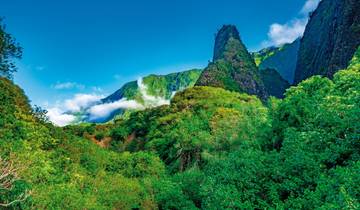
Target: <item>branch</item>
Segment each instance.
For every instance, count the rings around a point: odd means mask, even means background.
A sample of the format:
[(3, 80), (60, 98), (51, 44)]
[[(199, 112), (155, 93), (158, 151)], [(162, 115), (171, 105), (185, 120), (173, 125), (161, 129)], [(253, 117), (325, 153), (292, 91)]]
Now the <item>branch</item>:
[[(15, 167), (14, 166), (12, 161), (7, 161), (3, 160), (0, 156), (0, 190), (8, 191), (8, 192), (12, 190), (14, 186), (14, 184), (19, 178), (17, 173), (20, 169)], [(13, 200), (7, 203), (0, 203), (0, 206), (4, 207), (8, 207), (16, 203), (25, 201), (30, 195), (32, 193), (30, 192), (26, 190), (26, 191), (18, 196)]]
[(17, 197), (18, 198), (8, 203), (0, 203), (0, 206), (4, 207), (8, 207), (16, 203), (25, 201), (31, 194), (31, 192), (25, 191), (27, 192), (23, 193)]

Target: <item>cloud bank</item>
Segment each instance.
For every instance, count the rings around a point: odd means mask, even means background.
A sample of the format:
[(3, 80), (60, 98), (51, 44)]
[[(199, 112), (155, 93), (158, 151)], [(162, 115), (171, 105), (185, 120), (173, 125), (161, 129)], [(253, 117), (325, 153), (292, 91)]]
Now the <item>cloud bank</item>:
[(88, 109), (88, 112), (90, 116), (90, 120), (95, 121), (93, 120), (103, 119), (108, 117), (115, 111), (119, 109), (124, 109), (139, 110), (147, 108), (155, 107), (163, 105), (167, 105), (170, 104), (170, 100), (168, 100), (163, 97), (153, 96), (149, 94), (148, 93), (148, 88), (143, 82), (142, 77), (137, 80), (138, 89), (144, 102), (144, 104), (142, 104), (134, 100), (129, 100), (125, 98), (119, 100), (114, 102), (94, 105)]
[[(135, 100), (129, 100), (125, 98), (120, 99), (120, 100), (108, 103), (102, 103), (101, 100), (105, 95), (91, 94), (75, 94), (71, 99), (67, 99), (61, 102), (59, 102), (53, 107), (47, 108), (48, 112), (47, 115), (51, 121), (55, 124), (59, 126), (63, 126), (74, 123), (78, 121), (86, 118), (91, 121), (103, 120), (110, 116), (113, 112), (120, 109), (131, 110), (142, 110), (142, 109), (155, 107), (163, 105), (169, 105), (171, 101), (163, 97), (150, 95), (148, 92), (148, 88), (143, 82), (142, 78), (137, 79), (138, 90), (142, 98), (142, 103), (138, 102)], [(102, 90), (96, 87), (92, 90), (95, 91)], [(171, 97), (171, 98), (175, 95), (176, 91), (173, 91)], [(79, 112), (83, 116), (79, 116)], [(65, 83), (63, 86), (66, 87)]]
[(302, 36), (305, 30), (306, 25), (308, 21), (307, 19), (295, 19), (287, 23), (283, 24), (281, 24), (275, 23), (271, 25), (268, 34), (269, 41), (264, 44), (269, 45), (273, 45), (278, 46), (286, 43), (290, 43), (297, 39), (297, 38)]
[(119, 109), (144, 109), (144, 106), (140, 104), (134, 100), (128, 100), (125, 98), (114, 102), (102, 104), (97, 105), (90, 107), (88, 111), (90, 115), (90, 120), (104, 119), (104, 118), (108, 117), (115, 111)]
[(137, 80), (137, 84), (140, 92), (144, 101), (146, 107), (155, 107), (163, 105), (168, 105), (170, 104), (170, 100), (168, 100), (163, 97), (153, 96), (148, 94), (147, 90), (147, 86), (144, 84), (142, 78), (140, 78)]
[(73, 98), (69, 99), (66, 100), (62, 102), (58, 102), (52, 107), (46, 107), (47, 111), (48, 111), (47, 116), (48, 116), (50, 121), (59, 126), (64, 126), (73, 123), (77, 119), (75, 115), (74, 115), (70, 113), (78, 112), (82, 110), (84, 110), (94, 105), (100, 101), (100, 99), (104, 97), (103, 95), (89, 94), (76, 94)]
[(74, 115), (68, 114), (64, 114), (64, 112), (59, 108), (56, 107), (52, 108), (48, 108), (47, 111), (48, 111), (46, 115), (48, 116), (50, 121), (56, 125), (61, 126), (65, 126), (72, 123), (76, 120), (76, 117)]
[(85, 109), (95, 104), (105, 97), (103, 95), (89, 94), (77, 94), (71, 99), (65, 100), (64, 104), (65, 108), (66, 111), (77, 112), (83, 109)]

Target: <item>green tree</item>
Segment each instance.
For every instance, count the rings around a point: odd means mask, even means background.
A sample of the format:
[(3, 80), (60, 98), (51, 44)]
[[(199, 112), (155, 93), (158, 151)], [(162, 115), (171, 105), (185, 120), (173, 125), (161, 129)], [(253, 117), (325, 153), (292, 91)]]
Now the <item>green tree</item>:
[(15, 39), (12, 35), (6, 32), (6, 25), (3, 23), (1, 17), (0, 20), (0, 75), (2, 75), (11, 79), (13, 74), (17, 69), (13, 60), (14, 59), (20, 59), (22, 56), (22, 49)]

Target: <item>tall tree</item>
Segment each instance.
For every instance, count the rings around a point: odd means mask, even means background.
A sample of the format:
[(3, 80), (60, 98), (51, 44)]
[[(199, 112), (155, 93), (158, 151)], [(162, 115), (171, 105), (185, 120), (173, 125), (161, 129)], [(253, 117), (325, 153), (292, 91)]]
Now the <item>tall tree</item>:
[(12, 78), (13, 74), (17, 69), (14, 62), (14, 59), (20, 59), (22, 56), (22, 48), (12, 35), (6, 32), (6, 26), (3, 22), (3, 18), (0, 18), (0, 76), (4, 76), (8, 78)]

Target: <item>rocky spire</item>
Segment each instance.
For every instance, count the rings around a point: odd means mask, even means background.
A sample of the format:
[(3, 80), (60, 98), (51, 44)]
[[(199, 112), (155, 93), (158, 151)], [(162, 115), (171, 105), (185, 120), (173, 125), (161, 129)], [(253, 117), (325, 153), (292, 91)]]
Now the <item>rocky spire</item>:
[(247, 93), (252, 95), (256, 95), (262, 99), (266, 99), (268, 95), (267, 94), (259, 73), (253, 58), (242, 42), (238, 31), (234, 25), (224, 25), (217, 33), (215, 41), (213, 61), (203, 72), (196, 85), (201, 86), (209, 86), (220, 87), (228, 90)]

